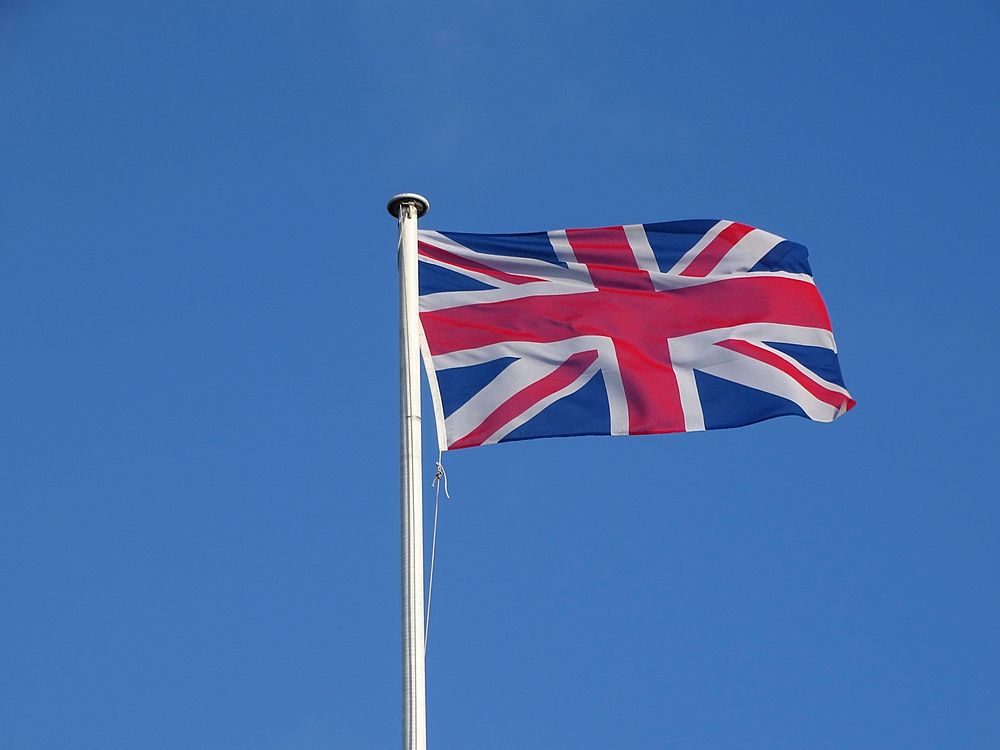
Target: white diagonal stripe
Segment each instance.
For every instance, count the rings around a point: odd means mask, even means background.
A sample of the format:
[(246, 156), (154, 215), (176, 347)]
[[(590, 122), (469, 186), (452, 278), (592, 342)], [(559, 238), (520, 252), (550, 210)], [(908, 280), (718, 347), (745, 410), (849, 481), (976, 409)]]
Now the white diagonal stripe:
[(830, 422), (838, 416), (839, 408), (818, 399), (794, 378), (778, 369), (751, 357), (740, 356), (710, 367), (698, 367), (699, 370), (748, 387), (760, 390), (788, 399), (800, 407), (810, 419), (823, 422)]
[(469, 434), (501, 405), (524, 388), (528, 384), (533, 383), (548, 375), (561, 365), (566, 359), (540, 358), (522, 358), (510, 364), (476, 394), (445, 419), (446, 431), (449, 437), (449, 444)]
[[(516, 275), (537, 277), (549, 281), (579, 281), (579, 275), (576, 271), (548, 262), (529, 257), (494, 254), (473, 250), (433, 230), (418, 230), (418, 240), (461, 257), (502, 272)], [(462, 269), (461, 273), (469, 273), (469, 271)]]
[[(849, 398), (849, 392), (843, 387), (822, 377), (812, 370), (806, 367), (797, 360), (789, 355), (770, 346), (766, 343), (762, 341), (755, 341), (754, 344), (780, 358), (786, 362), (795, 369), (802, 375), (818, 385), (831, 391), (839, 393)], [(836, 353), (835, 347), (823, 347), (830, 348)]]
[(428, 312), (473, 304), (485, 304), (541, 296), (570, 294), (595, 291), (586, 268), (583, 264), (574, 263), (568, 268), (530, 258), (502, 256), (474, 251), (432, 230), (418, 230), (420, 241), (447, 251), (457, 256), (505, 273), (537, 277), (540, 281), (515, 284), (495, 278), (487, 273), (471, 270), (442, 260), (420, 255), (418, 261), (451, 270), (494, 288), (486, 290), (442, 292), (420, 295), (420, 312)]
[(497, 443), (519, 427), (529, 421), (558, 400), (574, 393), (587, 384), (599, 369), (599, 363), (595, 361), (569, 384), (552, 394), (540, 400), (499, 429), (483, 442), (484, 445)]
[[(469, 434), (508, 399), (524, 388), (549, 374), (573, 355), (582, 351), (597, 350), (598, 356), (593, 366), (602, 371), (609, 403), (611, 434), (620, 435), (628, 434), (628, 414), (624, 388), (613, 344), (610, 338), (599, 336), (583, 336), (557, 342), (545, 343), (511, 341), (438, 355), (432, 358), (433, 368), (436, 372), (453, 368), (475, 365), (506, 357), (515, 357), (519, 359), (498, 374), (496, 378), (444, 420), (449, 444)], [(549, 397), (546, 405), (556, 400)]]
[(679, 259), (669, 271), (669, 274), (677, 275), (681, 274), (694, 259), (723, 231), (730, 226), (734, 222), (727, 220), (721, 220), (709, 229), (701, 239)]
[(747, 272), (761, 260), (771, 249), (784, 240), (784, 238), (760, 229), (753, 229), (741, 238), (722, 258), (709, 275), (713, 276)]

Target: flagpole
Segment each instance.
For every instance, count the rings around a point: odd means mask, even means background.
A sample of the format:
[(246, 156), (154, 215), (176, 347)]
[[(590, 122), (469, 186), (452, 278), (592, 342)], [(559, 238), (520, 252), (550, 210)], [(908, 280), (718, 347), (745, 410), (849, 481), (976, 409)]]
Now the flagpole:
[(400, 326), (401, 516), (402, 680), (402, 706), (403, 750), (426, 750), (423, 547), (423, 522), (421, 472), (420, 335), (418, 298), (417, 221), (430, 208), (427, 199), (417, 194), (404, 193), (392, 197), (387, 204), (388, 212), (398, 219), (398, 249)]

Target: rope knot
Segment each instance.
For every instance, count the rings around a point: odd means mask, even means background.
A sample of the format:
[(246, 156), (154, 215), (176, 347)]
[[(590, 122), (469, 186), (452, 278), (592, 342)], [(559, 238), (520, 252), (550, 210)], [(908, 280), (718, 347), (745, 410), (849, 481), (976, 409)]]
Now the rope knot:
[(432, 488), (438, 489), (439, 485), (443, 485), (444, 493), (446, 498), (450, 499), (450, 496), (448, 488), (448, 480), (446, 471), (441, 461), (439, 459), (436, 463), (436, 469), (434, 477), (431, 483)]

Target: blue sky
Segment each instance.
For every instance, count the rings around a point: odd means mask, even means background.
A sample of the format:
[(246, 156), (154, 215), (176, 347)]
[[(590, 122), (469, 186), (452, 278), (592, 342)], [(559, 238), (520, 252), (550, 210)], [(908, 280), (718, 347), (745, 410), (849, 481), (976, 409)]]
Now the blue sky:
[(420, 190), (433, 202), (423, 227), (484, 233), (726, 216), (805, 243), (835, 326), (845, 378), (859, 406), (832, 426), (791, 419), (706, 434), (536, 441), (455, 452), (446, 458), (454, 499), (443, 507), (427, 673), (431, 748), (994, 748), (1000, 745), (1000, 678), (994, 372), (998, 269), (992, 220), (1000, 203), (996, 81), (1000, 12), (994, 3), (630, 3), (324, 3), (318, 2), (84, 3), (9, 1), (0, 6), (0, 414), (0, 746), (10, 750), (142, 748), (262, 750), (393, 747), (399, 739), (398, 451), (395, 226), (383, 206), (393, 192)]

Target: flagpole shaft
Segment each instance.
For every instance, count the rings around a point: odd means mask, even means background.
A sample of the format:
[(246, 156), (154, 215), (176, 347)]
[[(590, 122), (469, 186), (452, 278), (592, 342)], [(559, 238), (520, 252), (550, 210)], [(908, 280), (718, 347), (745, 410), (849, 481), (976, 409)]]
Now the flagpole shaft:
[(398, 248), (400, 307), (401, 527), (401, 553), (403, 750), (426, 750), (423, 535), (421, 459), (420, 349), (419, 300), (417, 245), (417, 219), (430, 207), (425, 199), (412, 193), (393, 197), (388, 206), (390, 213), (398, 218), (399, 237)]

